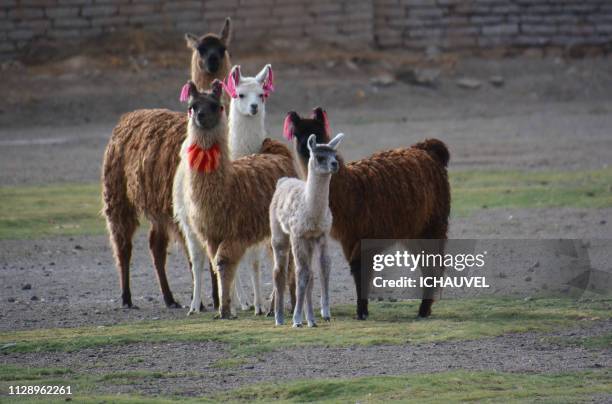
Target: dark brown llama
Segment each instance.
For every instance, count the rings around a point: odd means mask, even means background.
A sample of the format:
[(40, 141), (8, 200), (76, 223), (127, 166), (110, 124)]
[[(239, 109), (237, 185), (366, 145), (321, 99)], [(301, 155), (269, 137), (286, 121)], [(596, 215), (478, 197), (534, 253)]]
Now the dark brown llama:
[[(429, 139), (410, 147), (378, 152), (364, 159), (345, 164), (339, 155), (340, 170), (331, 178), (329, 199), (333, 218), (331, 236), (341, 243), (344, 255), (349, 263), (356, 287), (357, 301), (357, 319), (367, 319), (369, 282), (371, 274), (362, 272), (361, 251), (361, 239), (441, 239), (432, 252), (443, 254), (444, 241), (447, 237), (448, 221), (450, 210), (450, 188), (447, 175), (449, 153), (445, 144), (438, 139)], [(307, 140), (310, 134), (315, 134), (318, 143), (327, 143), (330, 139), (329, 126), (325, 112), (320, 108), (315, 108), (312, 119), (303, 119), (295, 112), (289, 112), (285, 122), (285, 137), (292, 139), (301, 170), (306, 174), (309, 155)], [(423, 297), (418, 313), (420, 317), (430, 316), (436, 289), (424, 289)], [(444, 268), (433, 268), (434, 273), (439, 276)], [(363, 271), (371, 266), (365, 265)]]

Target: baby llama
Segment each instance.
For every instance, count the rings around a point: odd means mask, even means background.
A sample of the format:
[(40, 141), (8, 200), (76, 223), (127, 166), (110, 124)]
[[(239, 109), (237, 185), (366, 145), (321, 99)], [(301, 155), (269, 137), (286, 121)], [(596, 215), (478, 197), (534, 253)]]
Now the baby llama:
[(291, 249), (295, 262), (297, 284), (296, 289), (296, 303), (293, 315), (293, 327), (301, 327), (304, 301), (306, 302), (306, 319), (309, 327), (315, 327), (312, 299), (313, 277), (312, 266), (317, 260), (320, 269), (321, 295), (321, 316), (326, 321), (330, 321), (329, 293), (330, 259), (328, 253), (328, 239), (332, 224), (332, 215), (329, 205), (329, 185), (332, 174), (338, 171), (339, 165), (336, 159), (336, 150), (344, 134), (339, 134), (327, 144), (316, 144), (316, 135), (311, 135), (308, 139), (307, 144), (310, 154), (306, 181), (293, 178), (283, 178), (279, 180), (270, 207), (270, 222), (272, 246), (274, 254), (274, 271), (275, 319), (276, 325), (284, 324), (283, 311), (283, 296), (285, 288), (285, 276)]

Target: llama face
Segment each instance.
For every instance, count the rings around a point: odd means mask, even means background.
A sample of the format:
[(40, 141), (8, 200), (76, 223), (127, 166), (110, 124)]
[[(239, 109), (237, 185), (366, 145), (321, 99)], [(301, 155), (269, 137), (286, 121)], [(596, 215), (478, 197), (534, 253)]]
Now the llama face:
[(210, 74), (214, 74), (218, 72), (223, 63), (226, 56), (226, 51), (229, 44), (231, 32), (231, 27), (229, 18), (227, 19), (220, 35), (213, 34), (209, 34), (199, 37), (189, 33), (185, 34), (185, 38), (187, 42), (187, 46), (197, 53), (198, 57), (198, 64), (200, 68)]
[(339, 168), (339, 164), (337, 160), (337, 154), (336, 150), (344, 135), (345, 134), (340, 133), (327, 144), (317, 144), (316, 139), (316, 135), (312, 134), (309, 137), (307, 141), (307, 147), (310, 153), (309, 166), (309, 173), (322, 174), (320, 175), (336, 173)]
[(323, 145), (329, 141), (329, 126), (325, 111), (320, 107), (313, 109), (312, 118), (302, 118), (297, 112), (293, 111), (288, 114), (285, 121), (285, 131), (284, 136), (289, 139), (292, 139), (295, 143), (297, 151), (301, 158), (307, 161), (310, 157), (310, 151), (308, 147), (308, 138), (313, 133), (316, 137), (316, 142)]
[(246, 116), (255, 116), (265, 112), (265, 102), (266, 98), (273, 87), (271, 81), (272, 74), (271, 65), (267, 65), (254, 77), (248, 77), (242, 76), (240, 66), (234, 66), (228, 78), (226, 88), (232, 99), (232, 108), (236, 108), (239, 113)]
[(218, 125), (223, 114), (223, 108), (221, 104), (221, 99), (222, 87), (220, 81), (215, 80), (210, 91), (198, 92), (194, 83), (190, 81), (186, 86), (188, 86), (188, 109), (190, 122), (200, 129), (205, 130), (209, 130), (214, 128)]

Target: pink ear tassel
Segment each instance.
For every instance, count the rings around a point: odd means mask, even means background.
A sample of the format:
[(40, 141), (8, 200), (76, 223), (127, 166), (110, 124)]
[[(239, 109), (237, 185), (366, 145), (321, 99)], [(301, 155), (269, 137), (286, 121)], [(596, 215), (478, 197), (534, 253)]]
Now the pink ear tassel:
[(331, 132), (329, 122), (328, 120), (326, 111), (323, 111), (324, 126), (325, 128), (326, 134), (328, 137), (331, 136)]
[(188, 111), (188, 119), (191, 119), (192, 115), (192, 108), (189, 108)]
[(263, 84), (264, 96), (266, 98), (275, 90), (274, 85), (273, 69), (270, 66), (268, 69), (268, 74), (266, 79)]
[(239, 73), (238, 68), (228, 75), (228, 76), (224, 82), (222, 82), (223, 86), (224, 89), (231, 98), (237, 98), (236, 85), (236, 79), (235, 75), (239, 75)]
[(182, 87), (181, 91), (179, 100), (181, 101), (179, 102), (187, 102), (189, 98), (190, 83), (187, 83)]
[(294, 134), (294, 130), (293, 123), (292, 123), (290, 115), (287, 115), (284, 122), (283, 131), (283, 135), (288, 141), (292, 140)]

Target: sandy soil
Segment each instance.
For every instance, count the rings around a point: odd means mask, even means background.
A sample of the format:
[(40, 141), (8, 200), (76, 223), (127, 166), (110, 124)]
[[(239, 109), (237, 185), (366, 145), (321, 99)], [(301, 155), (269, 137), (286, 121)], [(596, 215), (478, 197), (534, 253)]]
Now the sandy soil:
[[(433, 135), (447, 142), (452, 154), (450, 169), (586, 169), (606, 167), (611, 162), (612, 138), (612, 59), (573, 60), (550, 59), (492, 60), (461, 60), (456, 64), (442, 64), (438, 87), (430, 88), (397, 81), (386, 87), (371, 85), (370, 77), (407, 68), (396, 54), (384, 54), (368, 60), (339, 57), (298, 64), (273, 59), (278, 89), (267, 104), (269, 134), (279, 139), (283, 116), (290, 108), (306, 115), (316, 104), (327, 108), (333, 130), (348, 134), (342, 147), (347, 159), (359, 158), (379, 149), (409, 144)], [(0, 185), (98, 181), (103, 148), (118, 117), (126, 111), (146, 107), (180, 108), (177, 93), (187, 77), (187, 70), (135, 63), (132, 69), (110, 69), (82, 56), (51, 65), (6, 69), (0, 87)], [(222, 347), (209, 344), (151, 344), (86, 350), (70, 355), (57, 353), (2, 356), (5, 362), (42, 366), (73, 367), (78, 371), (154, 369), (203, 372), (207, 375), (183, 377), (179, 383), (121, 386), (112, 391), (137, 391), (147, 394), (199, 394), (216, 389), (221, 379), (233, 387), (251, 382), (306, 377), (329, 377), (438, 371), (455, 368), (545, 372), (563, 369), (587, 369), (612, 365), (610, 350), (592, 352), (577, 348), (559, 347), (541, 342), (539, 334), (523, 334), (458, 344), (340, 349), (319, 348), (282, 351), (236, 369), (211, 371), (211, 362), (225, 356)], [(143, 320), (182, 318), (187, 310), (163, 307), (142, 231), (136, 237), (132, 269), (132, 295), (140, 310), (120, 310), (118, 282), (106, 236), (0, 241), (0, 330), (115, 324)], [(450, 237), (509, 237), (542, 238), (549, 237), (612, 238), (612, 209), (571, 209), (519, 210), (487, 209), (467, 218), (452, 219)], [(183, 254), (176, 248), (169, 259), (168, 272), (172, 289), (181, 303), (188, 304), (191, 280)], [(352, 303), (354, 291), (346, 263), (336, 247), (333, 257), (332, 303)], [(592, 328), (567, 331), (598, 335), (611, 331), (611, 322), (600, 322)], [(254, 73), (267, 59), (247, 57), (240, 61), (246, 73)], [(478, 90), (459, 88), (455, 82), (460, 77), (475, 77), (483, 83)], [(487, 83), (491, 75), (502, 75), (505, 84), (500, 88)], [(286, 364), (296, 360), (306, 365), (299, 375)], [(269, 271), (264, 271), (264, 288), (271, 290)], [(435, 351), (436, 361), (427, 360)]]

